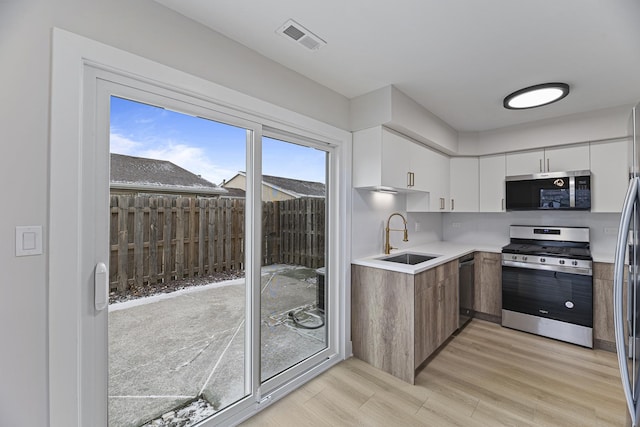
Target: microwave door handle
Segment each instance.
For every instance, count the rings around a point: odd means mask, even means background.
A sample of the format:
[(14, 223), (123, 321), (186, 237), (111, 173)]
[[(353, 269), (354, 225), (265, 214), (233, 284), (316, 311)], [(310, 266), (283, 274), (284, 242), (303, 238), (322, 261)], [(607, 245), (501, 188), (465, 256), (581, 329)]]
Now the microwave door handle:
[[(624, 264), (631, 218), (634, 204), (638, 198), (638, 178), (632, 178), (625, 199), (623, 206), (618, 233), (614, 264), (614, 322), (616, 342), (616, 347), (622, 383), (624, 392), (633, 426), (637, 426), (637, 416), (632, 387), (635, 387), (635, 379), (630, 379), (629, 367), (627, 361), (627, 353), (625, 347), (626, 338), (624, 332), (623, 294), (624, 274)], [(629, 294), (627, 298), (631, 299), (633, 295)]]

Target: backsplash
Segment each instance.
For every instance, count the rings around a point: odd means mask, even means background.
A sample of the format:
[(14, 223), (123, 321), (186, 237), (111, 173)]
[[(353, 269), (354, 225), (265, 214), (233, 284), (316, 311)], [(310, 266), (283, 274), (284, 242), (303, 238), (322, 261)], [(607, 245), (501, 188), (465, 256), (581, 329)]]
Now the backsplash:
[(569, 212), (545, 212), (533, 211), (529, 212), (483, 213), (445, 213), (442, 220), (443, 228), (443, 240), (457, 242), (500, 247), (509, 242), (509, 225), (575, 226), (590, 227), (591, 252), (598, 255), (609, 254), (613, 257), (616, 241), (620, 215), (613, 213)]
[[(509, 242), (509, 225), (586, 226), (590, 227), (591, 249), (594, 254), (602, 256), (611, 255), (612, 262), (617, 235), (619, 214), (610, 213), (570, 212), (539, 212), (475, 213), (406, 213), (406, 196), (402, 194), (389, 194), (354, 188), (352, 195), (352, 260), (382, 253), (386, 220), (392, 212), (400, 212), (408, 219), (409, 242), (402, 242), (402, 233), (392, 231), (390, 241), (393, 246), (402, 249), (429, 242), (443, 240), (468, 244), (475, 244), (481, 247), (498, 249)], [(390, 228), (402, 228), (402, 222), (400, 218), (394, 216)]]
[[(383, 253), (384, 233), (387, 219), (392, 212), (399, 212), (407, 218), (407, 223), (409, 242), (402, 242), (402, 232), (391, 232), (390, 239), (392, 246), (402, 249), (429, 242), (442, 240), (442, 213), (406, 213), (406, 196), (402, 194), (389, 194), (360, 189), (354, 189), (352, 195), (352, 260), (364, 257)], [(402, 228), (402, 220), (398, 217), (394, 217), (391, 221), (391, 228)]]

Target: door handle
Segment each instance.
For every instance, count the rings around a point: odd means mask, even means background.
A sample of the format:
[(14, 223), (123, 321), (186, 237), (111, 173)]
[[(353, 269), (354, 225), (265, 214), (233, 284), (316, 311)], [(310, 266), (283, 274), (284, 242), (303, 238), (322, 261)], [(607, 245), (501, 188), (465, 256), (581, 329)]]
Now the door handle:
[(107, 307), (108, 303), (108, 292), (109, 288), (108, 277), (108, 270), (105, 263), (101, 262), (96, 265), (94, 275), (94, 304), (97, 311), (102, 311)]

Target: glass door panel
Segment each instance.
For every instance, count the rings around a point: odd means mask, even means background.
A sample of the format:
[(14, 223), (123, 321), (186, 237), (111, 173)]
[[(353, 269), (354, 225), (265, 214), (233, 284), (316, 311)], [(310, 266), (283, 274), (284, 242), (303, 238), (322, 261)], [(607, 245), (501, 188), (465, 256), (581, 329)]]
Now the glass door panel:
[[(247, 373), (247, 296), (249, 291), (245, 279), (245, 174), (247, 166), (247, 143), (253, 131), (242, 128), (112, 96), (110, 107), (110, 299), (108, 319), (108, 402), (109, 426), (184, 425), (185, 420), (194, 423), (210, 416), (251, 393)], [(163, 418), (162, 424), (148, 424)]]
[(262, 255), (261, 282), (261, 381), (264, 382), (327, 348), (327, 302), (326, 245), (327, 179), (328, 153), (322, 150), (276, 139), (264, 137), (262, 141)]

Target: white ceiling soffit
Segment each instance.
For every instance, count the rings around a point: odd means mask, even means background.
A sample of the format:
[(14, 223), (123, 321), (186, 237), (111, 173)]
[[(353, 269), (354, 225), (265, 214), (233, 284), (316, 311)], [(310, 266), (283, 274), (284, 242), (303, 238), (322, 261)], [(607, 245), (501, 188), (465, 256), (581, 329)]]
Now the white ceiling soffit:
[[(302, 2), (298, 0), (259, 2), (244, 0), (155, 0), (174, 10), (347, 97), (352, 98), (392, 84), (459, 131), (481, 131), (549, 118), (640, 102), (640, 0), (482, 0), (445, 1), (441, 0), (325, 0), (321, 2)], [(558, 81), (571, 85), (571, 94), (559, 102), (536, 109), (517, 111), (505, 110), (502, 105), (503, 96), (521, 88), (541, 83)], [(290, 18), (323, 37), (328, 44), (320, 50), (307, 51), (276, 32)]]

